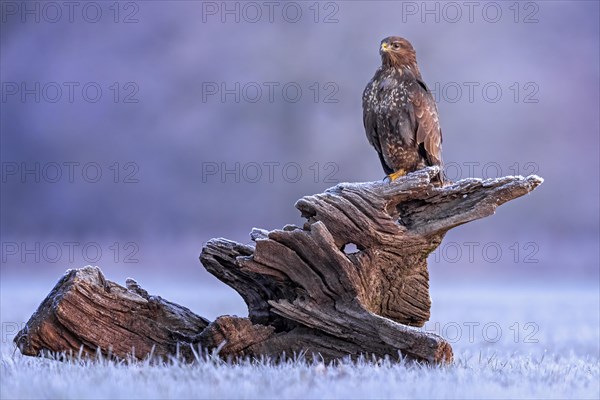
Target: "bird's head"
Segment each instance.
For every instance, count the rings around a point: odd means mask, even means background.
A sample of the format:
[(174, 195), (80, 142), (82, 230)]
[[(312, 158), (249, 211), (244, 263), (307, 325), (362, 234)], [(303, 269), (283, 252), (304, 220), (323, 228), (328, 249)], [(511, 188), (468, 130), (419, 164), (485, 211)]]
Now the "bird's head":
[(418, 72), (418, 69), (416, 59), (416, 53), (409, 41), (401, 37), (395, 36), (385, 38), (381, 41), (380, 50), (380, 54), (382, 58), (382, 65), (389, 67), (402, 68), (409, 68), (414, 70), (414, 72)]

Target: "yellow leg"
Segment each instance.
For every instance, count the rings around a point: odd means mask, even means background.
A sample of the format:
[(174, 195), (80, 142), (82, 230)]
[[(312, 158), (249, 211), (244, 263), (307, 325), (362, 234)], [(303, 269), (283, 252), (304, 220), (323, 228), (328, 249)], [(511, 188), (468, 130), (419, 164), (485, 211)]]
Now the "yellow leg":
[(403, 169), (401, 169), (389, 175), (388, 176), (388, 177), (390, 180), (392, 182), (396, 180), (401, 177), (406, 175), (406, 171)]

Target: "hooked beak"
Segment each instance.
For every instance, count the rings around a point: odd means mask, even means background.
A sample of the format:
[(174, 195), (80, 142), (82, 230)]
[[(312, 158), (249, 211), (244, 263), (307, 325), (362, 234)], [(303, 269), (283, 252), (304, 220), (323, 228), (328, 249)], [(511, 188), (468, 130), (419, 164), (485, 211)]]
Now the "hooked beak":
[(389, 44), (385, 42), (383, 43), (381, 43), (380, 52), (380, 53), (387, 52), (389, 49)]

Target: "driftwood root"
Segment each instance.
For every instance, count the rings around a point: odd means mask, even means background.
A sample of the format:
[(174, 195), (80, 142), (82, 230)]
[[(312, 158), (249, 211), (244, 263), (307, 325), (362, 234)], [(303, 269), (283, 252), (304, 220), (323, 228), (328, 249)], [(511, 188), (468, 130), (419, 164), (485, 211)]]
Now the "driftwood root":
[(497, 206), (528, 193), (543, 182), (538, 176), (487, 179), (466, 179), (441, 188), (430, 182), (439, 172), (435, 166), (409, 174), (393, 183), (379, 182), (338, 185), (320, 194), (303, 197), (295, 204), (307, 221), (303, 227), (289, 226), (273, 231), (254, 229), (250, 235), (256, 246), (243, 245), (223, 238), (209, 240), (202, 249), (200, 260), (207, 270), (239, 293), (248, 306), (249, 318), (222, 316), (211, 322), (178, 305), (149, 294), (133, 280), (128, 280), (126, 288), (106, 280), (98, 268), (90, 267), (67, 271), (14, 341), (25, 355), (38, 355), (46, 351), (94, 354), (98, 348), (104, 353), (121, 358), (133, 355), (138, 359), (151, 355), (164, 358), (177, 354), (191, 360), (198, 355), (195, 349), (217, 350), (219, 355), (226, 358), (292, 355), (296, 354), (317, 355), (327, 360), (364, 355), (403, 357), (433, 363), (452, 362), (452, 348), (441, 336), (419, 330), (429, 318), (431, 306), (427, 257), (441, 242), (446, 232), (459, 225), (493, 214)]

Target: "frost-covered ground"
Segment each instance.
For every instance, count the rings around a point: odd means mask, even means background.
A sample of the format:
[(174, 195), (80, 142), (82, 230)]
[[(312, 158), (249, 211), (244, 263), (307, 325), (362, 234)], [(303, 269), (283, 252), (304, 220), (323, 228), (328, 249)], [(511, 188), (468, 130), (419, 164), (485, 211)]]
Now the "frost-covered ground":
[[(443, 334), (453, 345), (456, 361), (452, 366), (432, 367), (407, 363), (373, 362), (345, 363), (335, 366), (294, 362), (278, 365), (258, 361), (232, 365), (209, 361), (190, 365), (173, 364), (157, 365), (138, 363), (131, 365), (102, 362), (88, 363), (66, 363), (20, 356), (11, 343), (15, 323), (26, 320), (49, 287), (24, 293), (2, 281), (2, 342), (0, 376), (2, 399), (25, 398), (338, 398), (525, 398), (596, 399), (600, 398), (599, 301), (598, 286), (521, 288), (491, 287), (474, 290), (468, 286), (432, 289), (432, 321), (424, 327)], [(212, 318), (217, 314), (230, 313), (244, 314), (243, 306), (231, 291), (215, 289), (183, 290), (179, 287), (170, 292), (162, 290), (160, 294), (188, 306), (197, 312)]]

